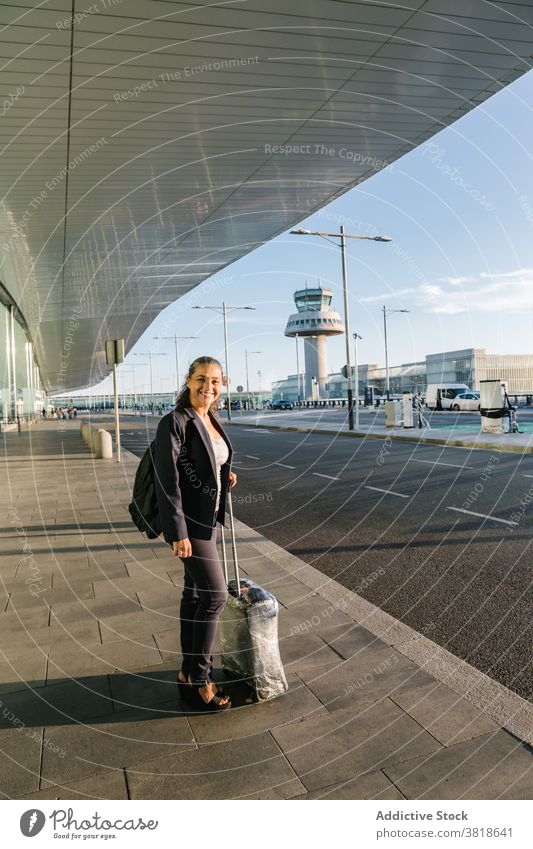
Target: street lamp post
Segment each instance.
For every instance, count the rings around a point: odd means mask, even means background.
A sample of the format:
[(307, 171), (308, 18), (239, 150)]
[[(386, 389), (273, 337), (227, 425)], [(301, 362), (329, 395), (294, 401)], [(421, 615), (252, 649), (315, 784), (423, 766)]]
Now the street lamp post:
[(391, 242), (390, 238), (384, 235), (372, 236), (356, 234), (346, 234), (342, 224), (338, 233), (330, 232), (312, 231), (301, 228), (296, 230), (290, 231), (291, 234), (300, 235), (317, 235), (322, 237), (329, 241), (333, 238), (340, 239), (342, 262), (343, 288), (344, 314), (346, 350), (346, 364), (348, 387), (348, 426), (349, 430), (354, 430), (353, 398), (350, 357), (348, 291), (346, 252), (346, 238), (368, 240), (380, 242)]
[(150, 376), (150, 384), (151, 406), (151, 410), (153, 414), (153, 379), (152, 356), (164, 356), (167, 354), (163, 352), (146, 352), (142, 353), (141, 352), (133, 354), (136, 356), (149, 356)]
[(385, 362), (386, 376), (386, 390), (387, 400), (390, 400), (390, 380), (389, 375), (388, 354), (387, 331), (387, 323), (386, 319), (388, 314), (395, 313), (407, 313), (410, 311), (406, 309), (387, 309), (384, 304), (382, 308), (383, 313), (384, 327)]
[[(132, 360), (133, 382), (134, 405), (134, 415), (136, 415), (137, 403), (136, 379), (135, 374), (135, 362), (136, 361)], [(139, 365), (146, 365), (146, 363), (142, 363)]]
[[(133, 404), (134, 414), (136, 414), (138, 400), (137, 395), (136, 377), (135, 372), (135, 360), (132, 359), (131, 366), (132, 364), (133, 380)], [(137, 365), (143, 366), (148, 364), (144, 362), (142, 363), (137, 363)]]
[(300, 389), (300, 378), (299, 361), (298, 334), (295, 335), (296, 349), (296, 354), (297, 376), (297, 405), (300, 409), (301, 396)]
[(358, 340), (364, 338), (354, 331), (353, 335), (354, 341), (354, 368), (355, 390), (355, 429), (359, 430), (359, 389), (358, 366)]
[(229, 373), (228, 350), (227, 321), (227, 312), (241, 309), (246, 310), (255, 310), (255, 307), (249, 306), (228, 306), (225, 301), (220, 305), (198, 305), (191, 307), (194, 309), (208, 309), (223, 315), (224, 335), (225, 357), (226, 382), (227, 400), (227, 414), (228, 422), (231, 422), (231, 403), (230, 382)]
[(124, 368), (124, 365), (122, 365), (121, 373), (122, 383), (123, 408), (125, 411), (127, 407), (126, 401), (125, 380), (125, 375), (132, 372), (129, 370)]
[[(136, 414), (137, 402), (137, 390), (136, 385), (135, 364), (135, 360), (132, 359), (131, 364), (131, 371), (129, 371), (133, 378), (133, 409), (134, 415)], [(124, 364), (122, 367), (122, 374), (129, 372), (124, 369)], [(144, 362), (142, 363), (137, 363), (137, 365), (148, 365)]]
[(263, 352), (259, 351), (249, 351), (245, 348), (245, 353), (246, 375), (246, 385), (247, 397), (248, 405), (251, 406), (250, 403), (249, 377), (248, 366), (248, 354), (259, 354)]
[(197, 339), (197, 336), (184, 336), (172, 335), (174, 336), (162, 337), (153, 337), (156, 339), (174, 341), (175, 345), (175, 354), (176, 376), (176, 390), (178, 394), (180, 389), (179, 374), (179, 357), (178, 340), (184, 340)]

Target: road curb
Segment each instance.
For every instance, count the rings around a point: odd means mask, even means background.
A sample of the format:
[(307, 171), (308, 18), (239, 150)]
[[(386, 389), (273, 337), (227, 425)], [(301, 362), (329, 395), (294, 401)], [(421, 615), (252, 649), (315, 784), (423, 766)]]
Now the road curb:
[(510, 445), (499, 442), (489, 442), (480, 444), (476, 441), (469, 441), (462, 439), (447, 439), (436, 437), (418, 436), (414, 434), (399, 434), (393, 431), (381, 434), (361, 431), (340, 431), (328, 428), (309, 428), (301, 426), (283, 425), (278, 425), (266, 423), (258, 424), (231, 421), (231, 426), (262, 429), (274, 429), (284, 431), (325, 434), (339, 437), (377, 439), (388, 439), (408, 442), (452, 446), (472, 449), (524, 454), (533, 454), (533, 444), (523, 445)]
[(426, 637), (379, 608), (264, 537), (252, 528), (235, 519), (236, 531), (264, 557), (268, 559), (350, 617), (373, 634), (401, 653), (437, 680), (471, 703), (505, 729), (524, 742), (533, 745), (533, 706), (528, 701)]
[[(313, 591), (321, 595), (329, 604), (334, 606), (423, 669), (435, 679), (468, 701), (520, 740), (533, 746), (533, 705), (523, 698), (407, 625), (397, 619), (279, 546), (236, 518), (235, 525), (238, 536), (242, 536), (260, 555), (285, 571)], [(137, 465), (140, 459), (127, 449), (123, 449), (123, 457), (129, 465), (133, 460)], [(293, 427), (283, 427), (287, 430), (301, 430)]]

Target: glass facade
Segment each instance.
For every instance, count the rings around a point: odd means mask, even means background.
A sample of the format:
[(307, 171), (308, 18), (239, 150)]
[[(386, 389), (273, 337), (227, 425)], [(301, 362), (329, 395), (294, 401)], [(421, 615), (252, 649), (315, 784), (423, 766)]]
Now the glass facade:
[(44, 403), (44, 395), (39, 379), (39, 372), (34, 360), (32, 344), (28, 338), (23, 321), (14, 306), (1, 300), (0, 305), (0, 420), (4, 423), (15, 421), (17, 417), (29, 417), (40, 414)]
[[(453, 351), (427, 355), (424, 362), (403, 364), (389, 367), (390, 391), (397, 396), (405, 391), (424, 393), (428, 384), (449, 384), (462, 383), (474, 390), (479, 390), (479, 381), (484, 380), (501, 380), (507, 382), (509, 394), (533, 394), (533, 355), (491, 355), (486, 353), (485, 349), (466, 349), (458, 351)], [(385, 393), (386, 379), (385, 369), (379, 367), (375, 364), (359, 365), (359, 392), (363, 392), (366, 386), (371, 386), (380, 394)], [(328, 376), (329, 393), (327, 397), (332, 399), (347, 397), (347, 382), (339, 372)], [(276, 382), (272, 388), (273, 398), (283, 397), (295, 401), (295, 390), (290, 380)]]
[[(480, 380), (501, 380), (507, 383), (509, 393), (516, 393), (531, 392), (533, 388), (533, 355), (491, 355), (483, 354), (476, 358), (476, 381), (478, 385)], [(474, 388), (480, 388), (477, 384)]]
[(427, 383), (464, 383), (474, 390), (479, 390), (479, 382), (483, 380), (501, 380), (508, 382), (508, 392), (529, 393), (533, 391), (533, 355), (505, 355), (487, 354), (485, 349), (475, 349), (471, 348), (459, 351), (444, 352), (426, 356)]
[(321, 287), (315, 288), (307, 288), (304, 290), (299, 290), (294, 293), (294, 299), (298, 312), (305, 312), (310, 310), (315, 311), (327, 310), (330, 306), (332, 298), (332, 291)]

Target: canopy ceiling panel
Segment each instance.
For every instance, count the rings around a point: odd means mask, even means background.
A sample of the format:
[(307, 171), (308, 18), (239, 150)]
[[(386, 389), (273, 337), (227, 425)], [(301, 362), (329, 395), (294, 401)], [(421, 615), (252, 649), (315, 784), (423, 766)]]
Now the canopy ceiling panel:
[[(237, 0), (215, 3), (148, 0), (44, 0), (15, 0), (0, 7), (0, 98), (3, 105), (0, 127), (0, 279), (24, 314), (46, 388), (63, 390), (91, 385), (108, 373), (102, 351), (105, 338), (125, 337), (128, 350), (161, 310), (210, 276), (397, 159), (531, 68), (533, 10), (530, 5), (480, 0), (423, 0), (375, 2), (368, 0), (292, 0)], [(341, 147), (353, 151), (353, 160), (339, 154)], [(338, 155), (319, 153), (322, 144)]]

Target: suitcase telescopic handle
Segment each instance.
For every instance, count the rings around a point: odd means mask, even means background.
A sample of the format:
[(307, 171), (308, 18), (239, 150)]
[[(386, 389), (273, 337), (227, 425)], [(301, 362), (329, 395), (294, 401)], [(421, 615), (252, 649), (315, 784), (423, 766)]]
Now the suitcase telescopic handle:
[[(231, 495), (231, 485), (228, 481), (227, 494), (227, 500), (230, 523), (231, 544), (236, 588), (237, 594), (240, 594), (240, 580), (238, 562), (238, 558), (235, 535), (233, 509)], [(227, 563), (225, 551), (224, 552), (225, 570), (227, 576)]]

